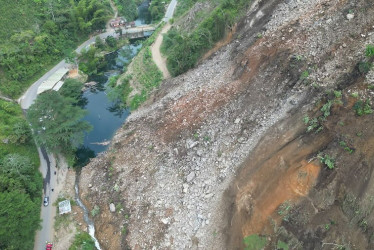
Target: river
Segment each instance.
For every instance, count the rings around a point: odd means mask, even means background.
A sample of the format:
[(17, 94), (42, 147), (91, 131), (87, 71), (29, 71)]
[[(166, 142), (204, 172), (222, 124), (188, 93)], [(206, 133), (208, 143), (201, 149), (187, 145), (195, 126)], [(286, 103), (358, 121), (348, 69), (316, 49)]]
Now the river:
[[(96, 85), (91, 87), (84, 92), (83, 97), (86, 102), (85, 109), (87, 113), (84, 119), (90, 123), (93, 127), (92, 131), (85, 135), (83, 146), (77, 150), (76, 155), (78, 164), (81, 168), (88, 163), (89, 159), (106, 150), (114, 134), (126, 120), (130, 113), (129, 109), (123, 109), (114, 101), (110, 99), (108, 93), (112, 90), (109, 86), (110, 78), (123, 73), (123, 69), (137, 53), (141, 47), (141, 43), (134, 40), (117, 51), (106, 55), (107, 66), (105, 70), (98, 75), (90, 77), (87, 81), (93, 81), (97, 83)], [(93, 240), (97, 249), (101, 249), (100, 245), (95, 236), (95, 230), (93, 221), (89, 216), (90, 213), (81, 200), (79, 194), (79, 187), (80, 171), (77, 169), (75, 188), (75, 192), (77, 204), (81, 207), (84, 213), (84, 220), (87, 224), (89, 233)], [(145, 0), (138, 8), (139, 17), (135, 22), (137, 26), (149, 23), (150, 17), (148, 10), (149, 2)]]

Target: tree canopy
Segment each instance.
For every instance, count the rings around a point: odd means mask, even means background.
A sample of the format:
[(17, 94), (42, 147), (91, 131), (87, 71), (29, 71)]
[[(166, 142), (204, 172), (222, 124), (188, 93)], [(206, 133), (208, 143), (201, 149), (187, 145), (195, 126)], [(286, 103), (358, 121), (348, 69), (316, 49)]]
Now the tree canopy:
[(91, 126), (87, 122), (82, 120), (85, 114), (85, 110), (73, 104), (76, 102), (71, 98), (67, 98), (55, 91), (48, 91), (41, 94), (33, 105), (31, 105), (28, 111), (27, 116), (34, 132), (34, 137), (37, 144), (45, 147), (51, 152), (67, 152), (70, 150), (74, 149), (83, 142), (83, 137), (85, 132), (90, 130)]
[(106, 21), (110, 18), (111, 14), (109, 0), (82, 0), (78, 1), (40, 0), (35, 1), (23, 0), (16, 1), (8, 0), (3, 0), (7, 3), (1, 3), (0, 8), (2, 25), (0, 29), (0, 59), (0, 79), (0, 92), (6, 95), (13, 97), (20, 95), (25, 88), (33, 81), (35, 76), (42, 73), (42, 69), (48, 68), (66, 55), (66, 50), (74, 48), (82, 41), (86, 39), (89, 33), (105, 28)]

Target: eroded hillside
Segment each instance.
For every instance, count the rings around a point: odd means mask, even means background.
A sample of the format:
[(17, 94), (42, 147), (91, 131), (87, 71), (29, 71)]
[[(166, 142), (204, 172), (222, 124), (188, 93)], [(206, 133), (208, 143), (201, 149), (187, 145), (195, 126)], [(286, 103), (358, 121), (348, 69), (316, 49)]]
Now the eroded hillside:
[(340, 246), (349, 249), (368, 249), (373, 243), (373, 226), (374, 186), (372, 177), (374, 146), (373, 116), (370, 112), (373, 100), (373, 71), (368, 72), (372, 57), (364, 55), (368, 44), (374, 44), (374, 6), (370, 1), (360, 0), (344, 1), (314, 0), (254, 1), (250, 10), (237, 25), (231, 41), (187, 73), (164, 82), (148, 103), (132, 114), (126, 123), (117, 133), (108, 152), (95, 159), (83, 169), (80, 178), (81, 195), (88, 208), (99, 207), (101, 212), (94, 217), (98, 238), (104, 249), (198, 249), (244, 249), (243, 239), (251, 235), (260, 236), (247, 238), (247, 244), (262, 243), (267, 249), (284, 248), (286, 244), (290, 249), (333, 249)]

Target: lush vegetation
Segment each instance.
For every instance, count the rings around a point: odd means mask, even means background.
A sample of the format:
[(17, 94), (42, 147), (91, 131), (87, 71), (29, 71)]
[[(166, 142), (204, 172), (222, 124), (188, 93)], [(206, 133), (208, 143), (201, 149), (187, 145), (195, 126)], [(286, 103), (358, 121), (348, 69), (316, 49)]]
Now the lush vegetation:
[(133, 0), (114, 0), (114, 2), (116, 5), (119, 15), (125, 17), (127, 21), (132, 21), (136, 19), (137, 15), (137, 5), (135, 1)]
[(63, 58), (69, 49), (77, 47), (76, 45), (87, 38), (88, 34), (96, 30), (105, 28), (105, 23), (111, 17), (110, 6), (108, 0), (90, 0), (70, 1), (48, 0), (24, 0), (14, 1), (6, 0), (0, 5), (2, 25), (0, 29), (0, 73), (0, 92), (8, 96), (13, 97), (19, 96), (29, 85), (43, 74), (59, 60)]
[[(162, 82), (163, 76), (161, 72), (153, 61), (151, 51), (149, 46), (150, 42), (148, 40), (143, 44), (144, 46), (138, 56), (134, 59), (133, 63), (132, 74), (128, 74), (122, 79), (121, 83), (116, 86), (114, 85), (118, 78), (113, 79), (113, 83), (109, 84), (112, 88), (109, 94), (109, 96), (113, 101), (117, 101), (118, 105), (125, 107), (130, 107), (131, 111), (137, 109), (140, 105), (146, 101), (151, 91), (159, 86), (160, 83)], [(131, 94), (134, 89), (131, 85), (131, 82), (136, 82), (136, 87), (137, 93), (131, 97)], [(149, 38), (152, 41), (158, 32), (154, 32), (156, 33)]]
[(182, 15), (192, 7), (198, 0), (185, 0), (183, 1), (178, 1), (178, 2), (174, 15), (174, 17), (178, 17)]
[(249, 6), (250, 0), (241, 0), (237, 1), (233, 0), (225, 0), (217, 7), (200, 23), (196, 29), (189, 34), (184, 33), (180, 30), (172, 29), (164, 36), (164, 41), (162, 47), (162, 51), (167, 57), (167, 65), (171, 74), (175, 76), (183, 73), (195, 66), (200, 57), (207, 51), (217, 42), (224, 37), (229, 27), (233, 25), (243, 10), (244, 10)]
[(75, 238), (73, 243), (70, 247), (69, 250), (95, 250), (96, 248), (93, 240), (90, 235), (86, 232), (78, 232), (75, 236)]
[(0, 249), (32, 249), (34, 240), (35, 232), (39, 227), (42, 183), (42, 177), (38, 171), (39, 161), (37, 150), (31, 136), (31, 131), (27, 123), (23, 117), (21, 108), (16, 104), (0, 100), (0, 226)]
[(150, 5), (149, 9), (152, 19), (153, 22), (160, 21), (165, 15), (166, 5), (172, 0), (152, 0)]
[(97, 75), (101, 75), (105, 70), (108, 64), (106, 58), (105, 60), (105, 55), (110, 53), (119, 49), (123, 46), (128, 43), (128, 39), (122, 39), (118, 40), (111, 36), (108, 36), (104, 42), (101, 38), (97, 37), (95, 41), (95, 45), (90, 46), (86, 49), (83, 49), (79, 55), (73, 53), (65, 59), (69, 61), (76, 61), (79, 65), (79, 70), (88, 75), (88, 76)]
[[(34, 137), (36, 142), (39, 146), (43, 146), (50, 152), (63, 154), (72, 162), (73, 151), (83, 142), (83, 137), (85, 132), (90, 130), (91, 126), (86, 122), (81, 120), (85, 116), (85, 112), (82, 108), (78, 106), (79, 100), (74, 98), (78, 94), (62, 91), (61, 93), (54, 91), (48, 91), (39, 95), (34, 104), (30, 106), (27, 116), (34, 132)], [(64, 87), (69, 89), (69, 86)]]
[[(118, 105), (127, 106), (133, 110), (137, 109), (140, 105), (146, 101), (149, 94), (154, 88), (158, 87), (161, 82), (163, 78), (162, 74), (155, 64), (152, 59), (152, 55), (149, 47), (146, 47), (133, 62), (134, 71), (131, 75), (129, 74), (124, 77), (119, 85), (115, 86), (109, 94), (111, 99), (118, 102)], [(131, 81), (135, 81), (139, 84), (138, 88), (138, 92), (134, 96), (130, 97), (130, 95), (133, 90), (130, 83)]]
[(138, 108), (147, 98), (150, 92), (155, 88), (159, 86), (162, 81), (163, 77), (161, 72), (153, 61), (151, 52), (149, 47), (146, 47), (143, 52), (141, 59), (142, 59), (141, 64), (136, 65), (134, 76), (141, 85), (141, 92), (134, 95), (130, 103), (130, 108), (133, 110)]

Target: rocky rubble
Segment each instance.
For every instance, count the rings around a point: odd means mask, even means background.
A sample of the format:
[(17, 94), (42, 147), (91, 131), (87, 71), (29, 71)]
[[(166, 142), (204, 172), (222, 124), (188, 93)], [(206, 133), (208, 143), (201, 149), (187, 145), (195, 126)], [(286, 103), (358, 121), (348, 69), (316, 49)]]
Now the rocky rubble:
[[(225, 216), (223, 194), (236, 175), (238, 169), (268, 129), (297, 110), (306, 110), (311, 106), (305, 105), (317, 99), (323, 93), (317, 90), (323, 87), (334, 87), (339, 81), (340, 76), (352, 70), (352, 66), (362, 57), (363, 44), (371, 37), (369, 24), (373, 21), (360, 12), (348, 17), (347, 12), (351, 5), (342, 1), (298, 0), (274, 1), (257, 1), (249, 13), (239, 24), (237, 39), (192, 70), (174, 79), (166, 81), (158, 92), (154, 94), (154, 103), (149, 103), (131, 115), (124, 126), (117, 132), (107, 153), (95, 159), (82, 170), (80, 185), (81, 195), (89, 207), (100, 206), (100, 214), (94, 218), (99, 240), (105, 249), (191, 249), (224, 249), (227, 238), (224, 221)], [(299, 77), (304, 70), (309, 71), (307, 84)], [(358, 4), (365, 5), (365, 1), (354, 1)]]

